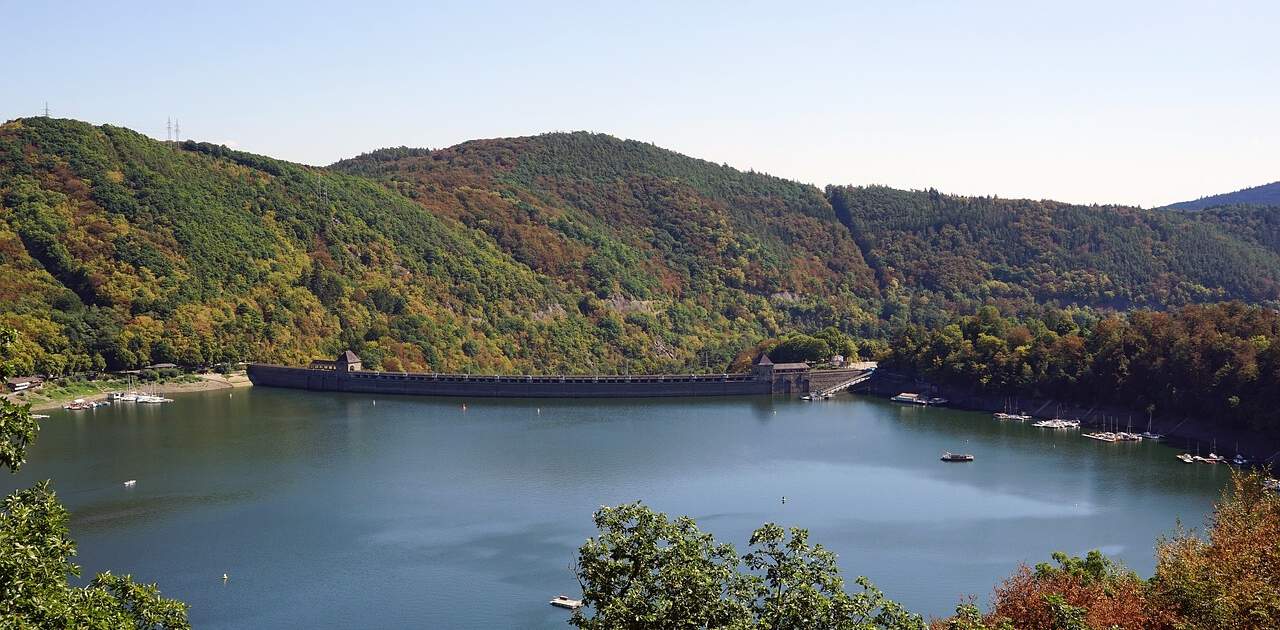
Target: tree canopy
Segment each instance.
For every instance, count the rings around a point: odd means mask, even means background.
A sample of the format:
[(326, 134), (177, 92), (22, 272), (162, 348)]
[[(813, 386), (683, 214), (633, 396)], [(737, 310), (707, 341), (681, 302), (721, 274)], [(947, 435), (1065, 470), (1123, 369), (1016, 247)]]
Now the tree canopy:
[(807, 531), (766, 524), (751, 534), (749, 553), (739, 557), (731, 544), (718, 542), (686, 516), (673, 520), (639, 503), (598, 509), (594, 517), (599, 534), (585, 542), (579, 550), (576, 571), (587, 608), (576, 610), (570, 623), (585, 629), (664, 629), (687, 628), (830, 630), (923, 630), (924, 621), (887, 598), (865, 578), (858, 578), (855, 593), (846, 592), (834, 554), (819, 545), (809, 544)]

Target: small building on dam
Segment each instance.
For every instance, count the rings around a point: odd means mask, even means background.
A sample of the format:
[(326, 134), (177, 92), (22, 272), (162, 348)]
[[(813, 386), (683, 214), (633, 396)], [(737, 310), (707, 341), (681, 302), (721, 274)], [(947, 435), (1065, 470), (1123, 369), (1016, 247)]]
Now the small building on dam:
[(484, 375), (365, 371), (359, 356), (349, 349), (332, 360), (315, 360), (306, 368), (257, 363), (248, 365), (248, 376), (255, 386), (279, 387), (323, 391), (465, 397), (524, 397), (567, 398), (719, 396), (803, 394), (839, 385), (867, 374), (867, 369), (814, 370), (808, 363), (774, 363), (763, 353), (756, 358), (750, 372), (703, 375), (687, 374), (625, 375)]

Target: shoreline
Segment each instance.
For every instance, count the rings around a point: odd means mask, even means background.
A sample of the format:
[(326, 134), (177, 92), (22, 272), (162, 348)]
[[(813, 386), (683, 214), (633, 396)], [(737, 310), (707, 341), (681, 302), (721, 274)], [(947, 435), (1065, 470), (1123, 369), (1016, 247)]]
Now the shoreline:
[[(1160, 442), (1185, 452), (1194, 450), (1192, 443), (1201, 445), (1206, 454), (1212, 443), (1218, 441), (1216, 453), (1230, 457), (1238, 451), (1251, 460), (1250, 466), (1268, 467), (1280, 462), (1280, 436), (1263, 433), (1244, 427), (1228, 425), (1194, 417), (1156, 416), (1152, 418), (1152, 431), (1164, 435)], [(1006, 397), (980, 393), (961, 386), (937, 385), (905, 375), (878, 371), (865, 391), (873, 395), (889, 397), (902, 392), (928, 393), (948, 399), (947, 408), (993, 413), (1004, 410)], [(1118, 407), (1094, 405), (1089, 407), (1047, 398), (1019, 397), (1021, 412), (1031, 414), (1037, 418), (1060, 417), (1080, 420), (1082, 428), (1105, 428), (1109, 420), (1122, 419), (1126, 425), (1130, 416), (1134, 419), (1132, 427), (1135, 432), (1146, 431), (1146, 422), (1139, 419), (1143, 412)]]
[[(193, 374), (197, 381), (136, 384), (135, 389), (146, 389), (149, 393), (164, 394), (205, 391), (251, 387), (252, 384), (244, 373), (237, 373), (227, 376), (215, 373)], [(112, 391), (122, 391), (126, 388), (116, 388), (90, 393), (61, 395), (34, 400), (25, 399), (11, 394), (5, 396), (9, 401), (18, 404), (30, 403), (33, 412), (61, 409), (65, 403), (78, 399), (92, 402), (106, 399)], [(40, 394), (40, 389), (33, 393)]]

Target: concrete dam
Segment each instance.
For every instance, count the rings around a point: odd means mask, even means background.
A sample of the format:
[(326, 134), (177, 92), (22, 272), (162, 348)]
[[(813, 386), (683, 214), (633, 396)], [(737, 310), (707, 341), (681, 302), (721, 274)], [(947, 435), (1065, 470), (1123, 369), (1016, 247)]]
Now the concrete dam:
[(757, 357), (750, 372), (706, 375), (491, 375), (366, 371), (356, 353), (346, 351), (334, 360), (313, 361), (309, 367), (293, 367), (256, 363), (248, 365), (248, 376), (255, 386), (278, 387), (322, 391), (462, 397), (574, 398), (724, 396), (791, 394), (803, 394), (835, 387), (868, 374), (872, 369), (860, 368), (814, 370), (806, 363), (774, 363), (764, 353)]

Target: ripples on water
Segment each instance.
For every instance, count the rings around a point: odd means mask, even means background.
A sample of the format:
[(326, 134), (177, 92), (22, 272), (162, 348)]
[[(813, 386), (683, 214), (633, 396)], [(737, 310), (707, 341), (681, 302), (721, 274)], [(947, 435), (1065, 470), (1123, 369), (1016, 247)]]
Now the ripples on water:
[[(1153, 443), (1107, 444), (968, 412), (910, 407), (848, 395), (824, 402), (761, 398), (604, 401), (487, 400), (457, 400), (311, 393), (265, 389), (180, 395), (172, 405), (107, 407), (91, 412), (58, 412), (48, 421), (15, 488), (49, 476), (71, 510), (85, 575), (108, 568), (159, 582), (165, 594), (189, 601), (193, 623), (200, 628), (317, 627), (564, 627), (566, 613), (545, 605), (550, 596), (577, 589), (569, 566), (581, 541), (593, 533), (590, 513), (600, 505), (640, 500), (671, 514), (691, 514), (703, 528), (742, 548), (750, 531), (765, 521), (810, 528), (814, 540), (838, 552), (846, 576), (867, 575), (889, 595), (926, 614), (946, 615), (964, 595), (987, 597), (995, 583), (1022, 562), (1043, 562), (1055, 549), (1080, 554), (1097, 547), (1149, 575), (1156, 535), (1171, 530), (1176, 518), (1199, 525), (1228, 477), (1226, 467), (1178, 463), (1171, 448)], [(949, 465), (938, 460), (943, 450), (973, 452), (977, 462)]]

